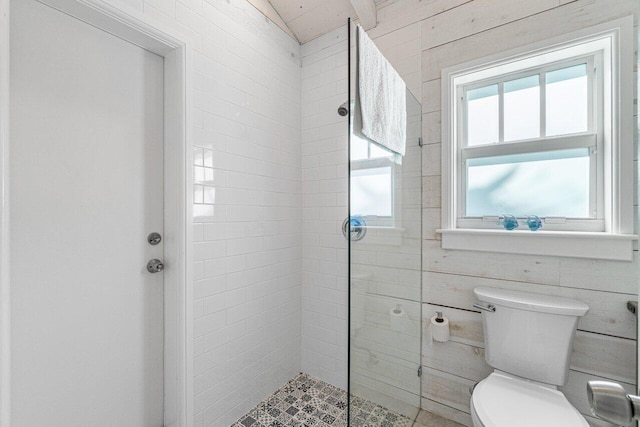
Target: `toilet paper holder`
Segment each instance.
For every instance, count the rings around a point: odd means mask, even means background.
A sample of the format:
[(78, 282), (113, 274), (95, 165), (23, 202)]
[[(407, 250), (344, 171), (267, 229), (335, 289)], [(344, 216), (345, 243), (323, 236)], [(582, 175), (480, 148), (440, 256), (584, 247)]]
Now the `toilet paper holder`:
[(491, 312), (495, 312), (496, 310), (495, 306), (490, 304), (486, 305), (486, 306), (479, 303), (474, 303), (473, 306), (475, 308), (486, 311)]

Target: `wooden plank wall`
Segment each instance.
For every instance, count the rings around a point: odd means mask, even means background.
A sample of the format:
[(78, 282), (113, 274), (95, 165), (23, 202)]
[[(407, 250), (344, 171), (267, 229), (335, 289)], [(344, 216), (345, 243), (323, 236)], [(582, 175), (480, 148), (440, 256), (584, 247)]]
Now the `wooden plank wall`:
[[(640, 4), (637, 0), (400, 0), (384, 4), (378, 11), (378, 26), (369, 31), (370, 36), (403, 76), (414, 93), (420, 91), (423, 107), (423, 137), (426, 144), (422, 151), (423, 175), (423, 285), (422, 408), (471, 426), (469, 411), (469, 387), (488, 375), (492, 370), (484, 361), (483, 336), (481, 316), (473, 307), (473, 287), (488, 286), (576, 298), (589, 304), (591, 310), (580, 322), (575, 342), (568, 384), (562, 390), (571, 402), (585, 415), (589, 414), (585, 385), (588, 379), (604, 378), (620, 382), (631, 392), (636, 392), (636, 319), (625, 309), (626, 300), (637, 299), (639, 268), (637, 251), (631, 263), (550, 257), (442, 250), (435, 230), (440, 227), (441, 73), (443, 68), (543, 40), (628, 15), (634, 15), (637, 29)], [(444, 344), (431, 342), (426, 321), (438, 309), (451, 319), (451, 341)], [(586, 416), (593, 426), (604, 426), (608, 424)]]

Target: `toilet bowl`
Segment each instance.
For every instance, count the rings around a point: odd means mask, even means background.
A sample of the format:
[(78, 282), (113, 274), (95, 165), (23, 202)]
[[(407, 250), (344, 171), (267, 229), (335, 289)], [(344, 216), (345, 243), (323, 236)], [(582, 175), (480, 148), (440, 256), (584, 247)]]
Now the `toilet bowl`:
[(569, 402), (563, 394), (557, 390), (521, 379), (502, 373), (494, 372), (476, 386), (471, 399), (471, 414), (474, 427), (542, 427), (588, 427), (589, 425), (585, 419)]
[(474, 306), (482, 311), (486, 361), (495, 371), (475, 386), (470, 403), (473, 427), (585, 427), (589, 425), (585, 419), (557, 388), (565, 384), (568, 378), (570, 358), (578, 320), (588, 312), (589, 307), (580, 301), (546, 295), (492, 288), (475, 288), (474, 293), (480, 302)]

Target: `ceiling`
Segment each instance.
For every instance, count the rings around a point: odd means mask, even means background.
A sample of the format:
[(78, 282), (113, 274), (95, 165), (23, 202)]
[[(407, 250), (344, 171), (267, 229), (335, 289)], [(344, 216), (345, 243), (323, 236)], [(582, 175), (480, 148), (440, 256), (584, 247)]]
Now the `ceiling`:
[(268, 0), (291, 31), (301, 44), (311, 40), (334, 29), (346, 24), (348, 17), (357, 17), (356, 13), (351, 4), (350, 0)]
[(270, 19), (277, 24), (301, 43), (305, 43), (346, 24), (347, 18), (358, 19), (358, 15), (352, 4), (360, 5), (359, 11), (366, 12), (368, 8), (362, 9), (362, 5), (366, 5), (367, 1), (372, 3), (369, 10), (384, 7), (398, 0), (263, 0), (248, 0)]

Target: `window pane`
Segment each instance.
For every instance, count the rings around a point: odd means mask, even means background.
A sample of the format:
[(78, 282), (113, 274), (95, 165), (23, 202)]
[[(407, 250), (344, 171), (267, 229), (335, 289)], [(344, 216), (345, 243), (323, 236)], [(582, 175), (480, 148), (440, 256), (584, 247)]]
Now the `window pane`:
[(368, 158), (368, 143), (366, 140), (359, 138), (352, 133), (351, 136), (351, 151), (350, 155), (352, 160), (360, 160)]
[(367, 216), (371, 215), (380, 216), (392, 216), (392, 190), (391, 167), (380, 167), (382, 168), (358, 169), (351, 170), (351, 211), (352, 215), (358, 215)]
[(540, 96), (539, 75), (535, 75), (515, 80), (504, 82), (504, 140), (509, 141), (522, 140), (540, 137)]
[(499, 107), (498, 84), (467, 91), (467, 145), (470, 146), (495, 143), (499, 141)]
[(546, 136), (552, 136), (583, 132), (588, 131), (588, 90), (587, 67), (585, 63), (579, 65), (565, 68), (546, 73)]
[(467, 161), (466, 216), (475, 216), (509, 214), (520, 216), (528, 215), (549, 216), (557, 216), (571, 218), (589, 218), (589, 201), (590, 165), (589, 150), (585, 148), (513, 155), (487, 158), (471, 159)]

